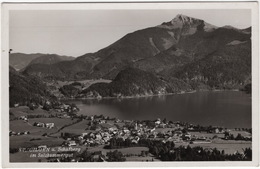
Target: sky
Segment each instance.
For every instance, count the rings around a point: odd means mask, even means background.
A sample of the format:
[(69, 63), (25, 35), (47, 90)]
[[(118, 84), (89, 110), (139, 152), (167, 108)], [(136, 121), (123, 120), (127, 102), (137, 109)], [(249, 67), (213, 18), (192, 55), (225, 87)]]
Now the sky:
[(16, 10), (10, 11), (9, 22), (9, 47), (15, 52), (28, 53), (52, 53), (76, 57), (89, 53), (95, 52), (113, 43), (129, 33), (142, 29), (159, 25), (164, 22), (167, 22), (173, 19), (177, 14), (181, 14), (200, 19), (219, 27), (229, 25), (242, 29), (251, 26), (251, 14), (250, 10), (242, 9), (234, 9), (190, 10), (177, 10), (172, 10), (51, 10)]

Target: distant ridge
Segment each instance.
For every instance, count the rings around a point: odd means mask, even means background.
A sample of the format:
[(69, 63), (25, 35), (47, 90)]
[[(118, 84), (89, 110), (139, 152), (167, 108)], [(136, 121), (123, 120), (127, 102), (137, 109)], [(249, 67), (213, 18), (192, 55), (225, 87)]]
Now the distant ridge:
[(54, 54), (48, 54), (36, 53), (32, 54), (18, 53), (11, 53), (9, 57), (9, 65), (16, 69), (17, 71), (22, 70), (28, 66), (28, 65), (37, 64), (52, 64), (65, 60), (72, 60), (76, 58), (72, 57), (66, 56), (61, 56)]
[(43, 55), (43, 54), (38, 53), (32, 54), (16, 53), (11, 53), (9, 56), (9, 65), (13, 67), (14, 69), (19, 70), (20, 70), (26, 67), (32, 60), (37, 58)]
[(62, 56), (55, 54), (45, 54), (43, 55), (38, 57), (32, 60), (29, 64), (29, 65), (36, 64), (48, 64), (48, 65), (56, 63), (63, 61), (75, 60), (74, 59), (76, 58), (69, 56)]

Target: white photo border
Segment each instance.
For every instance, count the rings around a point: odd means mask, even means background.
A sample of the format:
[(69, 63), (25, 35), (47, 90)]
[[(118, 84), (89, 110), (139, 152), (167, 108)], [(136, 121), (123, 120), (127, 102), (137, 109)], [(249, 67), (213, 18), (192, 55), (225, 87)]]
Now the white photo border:
[[(104, 167), (180, 167), (221, 166), (225, 167), (244, 166), (259, 166), (259, 57), (259, 25), (258, 2), (221, 2), (166, 2), (162, 3), (154, 2), (148, 2), (143, 3), (135, 2), (129, 3), (125, 2), (121, 3), (118, 2), (114, 3), (70, 3), (2, 3), (2, 10), (1, 18), (2, 24), (2, 32), (1, 69), (1, 101), (2, 109), (1, 113), (2, 141), (2, 150), (1, 154), (3, 167), (14, 168), (47, 168), (45, 167), (54, 168), (69, 168)], [(102, 10), (100, 9), (113, 10), (121, 9), (125, 10), (152, 9), (228, 9), (251, 9), (252, 33), (252, 130), (253, 134), (252, 141), (253, 158), (252, 161), (240, 161), (232, 162), (228, 161), (214, 162), (153, 162), (122, 162), (100, 163), (96, 162), (76, 163), (26, 163), (27, 162), (19, 163), (10, 163), (9, 160), (9, 103), (9, 31), (9, 12), (12, 10)]]

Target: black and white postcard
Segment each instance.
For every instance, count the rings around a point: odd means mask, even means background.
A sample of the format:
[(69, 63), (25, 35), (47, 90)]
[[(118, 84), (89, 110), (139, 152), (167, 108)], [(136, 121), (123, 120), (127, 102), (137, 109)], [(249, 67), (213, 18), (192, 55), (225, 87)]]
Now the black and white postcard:
[(2, 79), (2, 155), (4, 167), (84, 167), (88, 166), (95, 167), (109, 167), (198, 166), (257, 166), (259, 161), (258, 135), (259, 121), (259, 89), (258, 78), (259, 74), (258, 41), (258, 6), (257, 2), (187, 3), (167, 3), (52, 3), (29, 3), (25, 4), (7, 3), (2, 4)]

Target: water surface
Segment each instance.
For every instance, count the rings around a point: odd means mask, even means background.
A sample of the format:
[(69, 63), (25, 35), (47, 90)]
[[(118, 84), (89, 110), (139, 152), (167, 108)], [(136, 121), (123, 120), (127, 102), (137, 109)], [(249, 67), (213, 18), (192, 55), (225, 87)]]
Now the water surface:
[(115, 117), (120, 119), (135, 120), (143, 120), (148, 119), (153, 120), (157, 118), (166, 118), (167, 120), (188, 122), (194, 124), (220, 126), (231, 128), (251, 128), (251, 95), (245, 94), (244, 92), (232, 91), (219, 91), (217, 92), (208, 91), (204, 92), (200, 92), (181, 94), (158, 96), (137, 98), (117, 99), (87, 100), (70, 100), (69, 103), (76, 103), (80, 109), (79, 113), (86, 115), (98, 115), (103, 114), (104, 116)]

